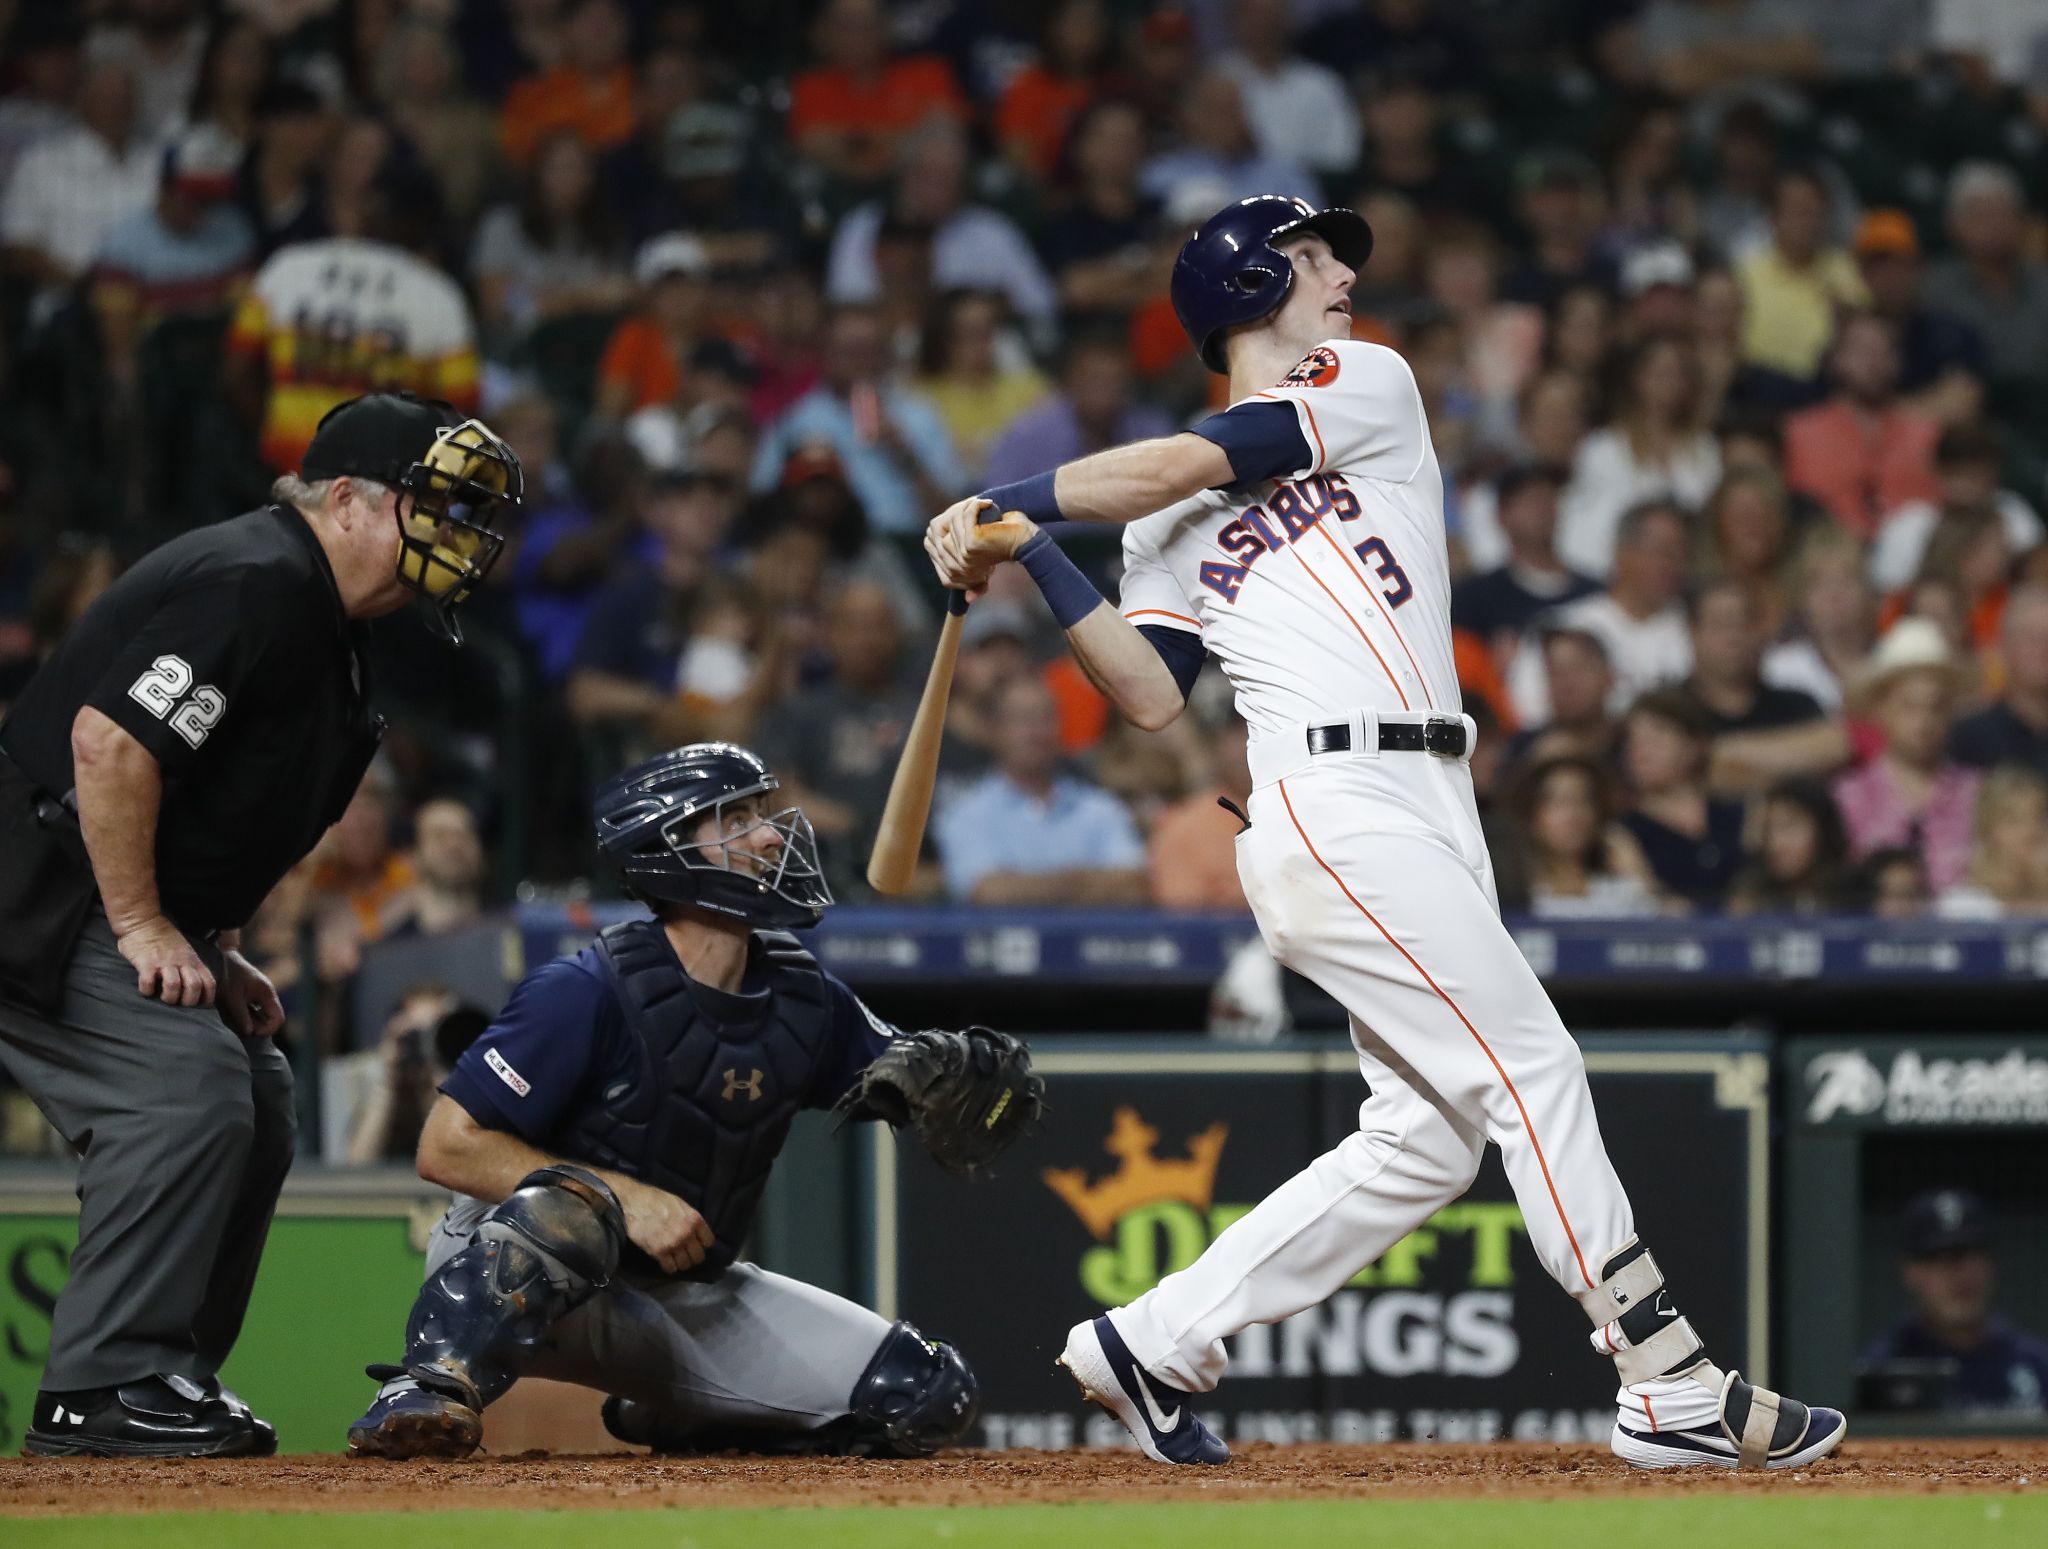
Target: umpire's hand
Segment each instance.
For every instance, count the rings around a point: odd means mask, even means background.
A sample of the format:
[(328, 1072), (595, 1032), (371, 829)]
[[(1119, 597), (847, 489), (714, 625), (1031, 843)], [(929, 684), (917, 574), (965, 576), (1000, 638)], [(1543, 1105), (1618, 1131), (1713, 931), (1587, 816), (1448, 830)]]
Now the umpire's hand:
[(117, 949), (137, 970), (137, 992), (146, 998), (162, 999), (166, 1004), (190, 1007), (214, 1004), (216, 996), (215, 977), (176, 926), (161, 914), (117, 936)]
[(218, 1002), (222, 1015), (233, 1031), (244, 1037), (270, 1037), (282, 1030), (284, 1013), (275, 987), (265, 974), (238, 951), (230, 949), (223, 953), (223, 970), (218, 989)]

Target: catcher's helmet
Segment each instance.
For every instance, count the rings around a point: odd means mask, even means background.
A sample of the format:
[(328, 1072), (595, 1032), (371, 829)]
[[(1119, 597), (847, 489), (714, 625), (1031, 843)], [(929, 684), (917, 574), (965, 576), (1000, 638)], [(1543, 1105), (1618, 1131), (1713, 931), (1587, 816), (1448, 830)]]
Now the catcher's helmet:
[[(779, 782), (758, 755), (729, 742), (706, 742), (674, 749), (642, 762), (606, 783), (595, 798), (594, 819), (600, 849), (620, 869), (629, 892), (650, 903), (684, 903), (741, 919), (759, 928), (785, 929), (813, 927), (833, 898), (819, 868), (815, 834), (801, 810), (791, 805), (729, 830), (724, 819), (727, 804), (778, 790)], [(768, 848), (736, 843), (766, 826), (780, 841)], [(718, 819), (709, 834), (696, 833), (706, 818)]]
[(421, 400), (409, 393), (373, 393), (338, 404), (322, 418), (302, 460), (302, 477), (321, 480), (348, 475), (376, 480), (394, 490), (401, 544), (397, 562), (399, 580), (434, 604), (432, 617), (447, 637), (459, 644), (463, 636), (454, 609), (481, 583), (505, 545), (504, 519), (517, 513), (523, 496), (523, 472), (513, 449), (479, 420), (464, 418), (443, 400)]
[(1334, 206), (1319, 212), (1302, 199), (1263, 194), (1233, 202), (1206, 221), (1182, 247), (1171, 275), (1171, 297), (1177, 316), (1205, 364), (1214, 372), (1225, 373), (1224, 338), (1227, 329), (1258, 321), (1281, 307), (1293, 284), (1293, 265), (1275, 244), (1304, 230), (1323, 236), (1340, 262), (1357, 273), (1367, 264), (1374, 236), (1364, 218), (1349, 209)]

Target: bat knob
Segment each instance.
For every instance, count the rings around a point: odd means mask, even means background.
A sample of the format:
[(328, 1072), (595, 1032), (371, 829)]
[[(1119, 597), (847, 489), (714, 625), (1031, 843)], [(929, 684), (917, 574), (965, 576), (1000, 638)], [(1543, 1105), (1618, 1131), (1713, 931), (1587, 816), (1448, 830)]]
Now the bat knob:
[(947, 611), (953, 616), (962, 616), (967, 612), (969, 605), (965, 591), (961, 589), (948, 589), (947, 594)]

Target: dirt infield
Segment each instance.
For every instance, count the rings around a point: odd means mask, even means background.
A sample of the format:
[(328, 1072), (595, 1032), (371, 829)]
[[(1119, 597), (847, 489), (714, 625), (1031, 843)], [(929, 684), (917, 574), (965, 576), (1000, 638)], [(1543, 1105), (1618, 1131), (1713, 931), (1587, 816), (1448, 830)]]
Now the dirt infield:
[(157, 1511), (260, 1511), (339, 1512), (405, 1510), (1008, 1504), (1030, 1502), (1185, 1500), (1197, 1491), (1210, 1499), (1524, 1496), (1782, 1490), (1806, 1492), (1909, 1493), (2033, 1490), (2048, 1480), (2048, 1441), (1850, 1441), (1840, 1454), (1809, 1472), (1774, 1477), (1699, 1470), (1677, 1475), (1636, 1474), (1599, 1449), (1534, 1444), (1248, 1447), (1226, 1469), (1171, 1470), (1126, 1453), (952, 1453), (928, 1461), (782, 1460), (736, 1457), (660, 1461), (643, 1457), (483, 1456), (460, 1464), (354, 1461), (326, 1454), (239, 1461), (0, 1460), (0, 1516)]

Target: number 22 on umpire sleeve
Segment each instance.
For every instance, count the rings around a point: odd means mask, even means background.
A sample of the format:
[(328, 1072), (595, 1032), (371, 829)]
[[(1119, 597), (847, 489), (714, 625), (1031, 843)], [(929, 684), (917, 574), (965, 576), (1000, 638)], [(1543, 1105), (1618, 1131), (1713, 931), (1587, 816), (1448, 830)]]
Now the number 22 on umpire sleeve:
[(129, 695), (157, 718), (165, 720), (194, 750), (200, 747), (226, 710), (226, 696), (211, 684), (191, 688), (193, 673), (188, 663), (175, 654), (160, 655), (129, 689)]
[(1375, 566), (1375, 574), (1382, 580), (1392, 584), (1383, 589), (1383, 596), (1388, 608), (1398, 608), (1414, 595), (1411, 582), (1394, 558), (1383, 540), (1375, 536), (1358, 543), (1353, 549), (1359, 558)]

